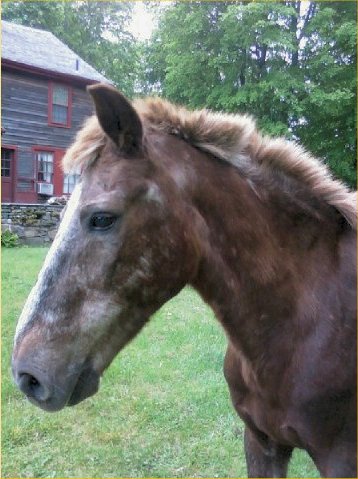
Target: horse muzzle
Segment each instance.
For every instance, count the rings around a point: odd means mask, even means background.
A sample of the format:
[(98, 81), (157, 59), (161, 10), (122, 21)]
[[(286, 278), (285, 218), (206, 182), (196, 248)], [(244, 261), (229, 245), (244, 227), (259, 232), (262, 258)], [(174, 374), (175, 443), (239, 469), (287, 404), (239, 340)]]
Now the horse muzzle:
[(50, 412), (58, 411), (67, 406), (72, 406), (93, 395), (98, 391), (100, 379), (99, 374), (88, 365), (81, 368), (74, 374), (68, 375), (63, 378), (58, 374), (51, 375), (42, 368), (32, 362), (17, 361), (13, 359), (12, 368), (14, 379), (18, 387), (26, 396), (30, 402), (44, 410)]

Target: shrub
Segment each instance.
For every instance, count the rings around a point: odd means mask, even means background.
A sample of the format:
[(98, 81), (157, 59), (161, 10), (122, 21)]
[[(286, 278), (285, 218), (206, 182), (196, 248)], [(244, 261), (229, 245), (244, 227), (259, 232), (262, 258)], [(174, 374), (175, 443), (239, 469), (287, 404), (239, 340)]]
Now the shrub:
[(19, 245), (19, 239), (18, 235), (14, 233), (9, 230), (7, 230), (1, 233), (1, 245), (5, 247), (15, 247)]

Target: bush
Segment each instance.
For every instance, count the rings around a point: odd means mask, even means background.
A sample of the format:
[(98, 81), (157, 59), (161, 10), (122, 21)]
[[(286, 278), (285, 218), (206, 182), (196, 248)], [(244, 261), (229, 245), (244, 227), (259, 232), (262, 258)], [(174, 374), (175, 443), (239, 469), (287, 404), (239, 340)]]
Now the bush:
[(9, 230), (7, 230), (1, 233), (1, 245), (5, 247), (15, 247), (19, 245), (19, 239), (18, 235), (14, 233)]

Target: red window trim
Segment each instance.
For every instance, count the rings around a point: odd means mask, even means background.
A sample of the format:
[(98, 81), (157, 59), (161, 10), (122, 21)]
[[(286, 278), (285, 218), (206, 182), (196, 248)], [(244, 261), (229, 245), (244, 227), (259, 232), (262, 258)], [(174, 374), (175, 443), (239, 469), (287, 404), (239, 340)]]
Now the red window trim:
[(2, 142), (1, 143), (1, 148), (12, 150), (14, 151), (14, 157), (17, 156), (18, 150), (18, 146), (16, 145), (12, 145), (6, 144)]
[(1, 148), (9, 149), (14, 150), (17, 152), (18, 150), (18, 146), (16, 145), (12, 145), (6, 144), (2, 142), (1, 144)]
[[(71, 128), (72, 112), (72, 87), (64, 83), (50, 81), (48, 85), (48, 125), (51, 126), (63, 128)], [(52, 121), (53, 107), (53, 89), (54, 85), (65, 86), (68, 90), (68, 107), (67, 124), (57, 123)]]
[[(12, 190), (13, 202), (16, 195), (16, 187), (18, 178), (17, 175), (17, 168), (18, 150), (18, 146), (14, 145), (12, 145), (1, 143), (1, 148), (12, 150), (14, 152), (13, 155), (14, 164), (13, 165), (13, 174), (11, 178), (12, 186), (11, 184)], [(3, 182), (5, 177), (1, 177)]]

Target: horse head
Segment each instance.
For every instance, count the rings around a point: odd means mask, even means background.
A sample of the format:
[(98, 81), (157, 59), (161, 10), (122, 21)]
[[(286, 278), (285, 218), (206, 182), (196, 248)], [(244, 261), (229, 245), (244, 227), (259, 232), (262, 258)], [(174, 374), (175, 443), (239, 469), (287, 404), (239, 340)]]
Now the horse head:
[(67, 405), (74, 405), (97, 391), (101, 374), (122, 347), (131, 340), (160, 306), (180, 291), (196, 272), (199, 256), (191, 209), (185, 200), (183, 189), (179, 189), (164, 167), (152, 160), (159, 158), (163, 163), (172, 153), (172, 146), (162, 140), (160, 135), (146, 131), (138, 114), (128, 100), (111, 86), (96, 85), (89, 88), (95, 105), (97, 115), (91, 119), (80, 134), (76, 147), (69, 150), (66, 161), (76, 162), (76, 156), (87, 155), (86, 162), (82, 164), (82, 179), (75, 189), (65, 209), (57, 235), (50, 249), (37, 281), (25, 305), (17, 326), (12, 365), (14, 378), (18, 386), (33, 403), (48, 411), (56, 411)]

